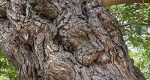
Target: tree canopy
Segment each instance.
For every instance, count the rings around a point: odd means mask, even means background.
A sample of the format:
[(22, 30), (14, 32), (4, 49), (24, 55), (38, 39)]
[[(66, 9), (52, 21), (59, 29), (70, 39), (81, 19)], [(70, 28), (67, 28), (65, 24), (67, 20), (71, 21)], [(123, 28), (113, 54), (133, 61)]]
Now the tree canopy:
[(123, 4), (115, 6), (108, 7), (114, 16), (118, 21), (121, 30), (122, 30), (124, 37), (125, 40), (127, 45), (128, 45), (128, 49), (130, 56), (134, 59), (135, 65), (139, 67), (148, 79), (150, 79), (150, 47), (150, 4), (144, 4), (136, 3), (132, 4)]

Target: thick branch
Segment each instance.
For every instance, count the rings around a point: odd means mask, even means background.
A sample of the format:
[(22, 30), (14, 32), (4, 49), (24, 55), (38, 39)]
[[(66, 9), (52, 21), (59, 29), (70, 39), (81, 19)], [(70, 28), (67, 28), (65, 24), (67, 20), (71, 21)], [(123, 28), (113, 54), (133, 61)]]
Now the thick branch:
[[(126, 3), (142, 3), (143, 0), (103, 0), (103, 5), (108, 7), (109, 6), (121, 4)], [(144, 3), (150, 3), (150, 0), (144, 0)]]

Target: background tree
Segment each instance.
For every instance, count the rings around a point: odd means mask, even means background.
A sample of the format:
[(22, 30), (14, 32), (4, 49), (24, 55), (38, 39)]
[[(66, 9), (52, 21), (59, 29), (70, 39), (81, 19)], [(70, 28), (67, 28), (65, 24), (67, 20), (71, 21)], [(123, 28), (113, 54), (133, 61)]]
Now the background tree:
[[(131, 56), (134, 60), (135, 61), (135, 65), (139, 67), (148, 79), (150, 79), (150, 71), (149, 73), (150, 67), (149, 69), (150, 62), (150, 58), (149, 60), (150, 55), (148, 54), (150, 54), (149, 49), (150, 51), (150, 43), (149, 39), (150, 35), (150, 5), (145, 3), (146, 4), (142, 4), (136, 3), (134, 4), (125, 4), (114, 6), (112, 6), (109, 8), (114, 16), (116, 17), (119, 22), (120, 28), (123, 33), (124, 37), (125, 41), (126, 39), (126, 44), (127, 44), (129, 48), (129, 52)], [(126, 17), (129, 16), (131, 17)]]
[(85, 79), (87, 80), (92, 79), (96, 80), (97, 79), (122, 79), (120, 78), (129, 79), (139, 79), (143, 80), (145, 79), (139, 71), (133, 64), (132, 60), (128, 56), (126, 47), (122, 38), (122, 36), (118, 28), (115, 20), (109, 13), (106, 8), (102, 7), (102, 2), (92, 1), (85, 1), (79, 0), (81, 1), (59, 1), (57, 2), (53, 1), (49, 1), (37, 2), (37, 5), (31, 6), (25, 1), (15, 2), (17, 1), (6, 2), (6, 7), (4, 2), (0, 3), (4, 3), (1, 10), (5, 12), (7, 9), (7, 19), (5, 14), (1, 14), (3, 18), (1, 21), (1, 40), (2, 46), (8, 58), (13, 64), (20, 72), (19, 78), (24, 80), (29, 79), (38, 80), (38, 79), (42, 80), (53, 79), (63, 80), (70, 79)]
[(18, 74), (15, 68), (7, 61), (6, 57), (4, 57), (4, 55), (1, 51), (0, 49), (0, 80), (17, 80), (18, 78)]

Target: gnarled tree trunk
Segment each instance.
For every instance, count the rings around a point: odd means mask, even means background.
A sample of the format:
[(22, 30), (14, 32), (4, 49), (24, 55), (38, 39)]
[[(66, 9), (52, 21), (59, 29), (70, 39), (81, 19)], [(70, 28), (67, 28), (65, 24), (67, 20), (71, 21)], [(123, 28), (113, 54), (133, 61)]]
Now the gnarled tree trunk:
[(37, 0), (29, 0), (29, 4), (27, 0), (0, 0), (0, 41), (1, 45), (8, 59), (19, 71), (19, 79), (22, 80), (145, 80), (145, 79), (141, 72), (133, 64), (133, 60), (131, 60), (128, 54), (126, 46), (121, 33), (114, 18), (110, 14), (106, 8), (102, 6), (100, 0), (41, 0), (43, 1)]

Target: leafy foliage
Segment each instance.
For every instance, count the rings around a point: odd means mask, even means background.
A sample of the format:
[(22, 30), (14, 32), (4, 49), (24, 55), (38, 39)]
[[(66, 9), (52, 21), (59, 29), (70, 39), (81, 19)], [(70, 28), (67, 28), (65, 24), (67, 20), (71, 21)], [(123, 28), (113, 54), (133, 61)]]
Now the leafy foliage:
[(126, 44), (128, 45), (129, 51), (130, 56), (134, 59), (135, 65), (139, 67), (148, 79), (150, 79), (150, 47), (150, 4), (142, 4), (136, 3), (134, 4), (123, 4), (109, 7), (110, 10), (114, 16), (118, 21), (120, 29), (121, 29), (124, 35), (124, 39), (126, 40)]
[(18, 80), (18, 74), (17, 70), (13, 67), (14, 66), (10, 64), (7, 60), (4, 54), (3, 55), (1, 48), (0, 50), (0, 80)]

